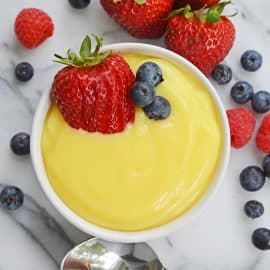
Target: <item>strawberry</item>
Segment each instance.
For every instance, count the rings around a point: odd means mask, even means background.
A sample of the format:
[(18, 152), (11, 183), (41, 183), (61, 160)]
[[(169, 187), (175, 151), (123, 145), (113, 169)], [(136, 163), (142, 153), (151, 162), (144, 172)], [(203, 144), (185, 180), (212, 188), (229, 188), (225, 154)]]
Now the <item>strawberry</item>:
[(23, 46), (30, 49), (34, 48), (38, 46), (45, 40), (49, 37), (53, 35), (54, 27), (52, 20), (47, 13), (39, 9), (33, 8), (24, 9), (17, 15), (14, 26), (14, 30), (17, 38)]
[(258, 130), (256, 137), (256, 144), (259, 150), (260, 150), (263, 152), (270, 154), (270, 114), (267, 114), (263, 119), (261, 124)]
[(97, 43), (95, 50), (91, 53), (91, 40), (87, 35), (81, 46), (80, 52), (80, 56), (68, 50), (68, 57), (64, 58), (58, 55), (54, 55), (59, 59), (55, 61), (69, 66), (60, 70), (55, 76), (52, 87), (52, 100), (58, 107), (67, 123), (72, 127), (78, 129), (83, 129), (90, 132), (98, 132), (106, 134), (115, 133), (123, 131), (129, 122), (133, 122), (135, 117), (135, 107), (129, 96), (131, 88), (135, 80), (135, 77), (128, 64), (121, 55), (115, 53), (107, 52), (102, 54), (98, 53), (104, 39), (94, 36)]
[(253, 132), (255, 128), (256, 121), (254, 116), (250, 111), (243, 107), (227, 110), (227, 115), (230, 128), (231, 142), (232, 147), (236, 148), (240, 148), (246, 145), (250, 140), (252, 136)]
[(191, 10), (190, 6), (177, 10), (171, 13), (171, 18), (168, 24), (165, 39), (166, 46), (171, 50), (186, 58), (196, 66), (208, 77), (210, 76), (216, 66), (226, 57), (233, 45), (235, 38), (235, 28), (231, 21), (226, 16), (220, 16), (225, 6), (231, 2), (223, 2), (212, 7), (206, 11), (205, 9), (193, 12)]
[(160, 37), (164, 34), (166, 27), (168, 14), (172, 9), (174, 4), (174, 0), (100, 0), (101, 4), (107, 13), (128, 32), (133, 36), (139, 38), (147, 38), (151, 39)]
[(176, 0), (176, 6), (179, 7), (184, 7), (189, 4), (190, 5), (192, 9), (198, 9), (202, 8), (206, 6), (209, 7), (214, 5), (218, 3), (220, 1), (218, 0)]

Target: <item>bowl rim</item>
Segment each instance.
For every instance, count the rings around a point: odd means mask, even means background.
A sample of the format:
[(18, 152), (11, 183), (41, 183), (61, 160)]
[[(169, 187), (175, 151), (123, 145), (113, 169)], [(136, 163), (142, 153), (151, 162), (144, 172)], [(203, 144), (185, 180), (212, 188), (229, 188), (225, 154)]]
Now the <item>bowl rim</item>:
[(31, 156), (34, 169), (37, 177), (42, 189), (49, 200), (63, 217), (77, 228), (86, 233), (109, 241), (130, 243), (143, 242), (167, 236), (173, 232), (178, 230), (183, 226), (199, 215), (221, 185), (228, 164), (230, 152), (230, 140), (229, 127), (225, 110), (221, 101), (215, 89), (208, 79), (203, 74), (200, 70), (187, 60), (175, 53), (164, 48), (148, 44), (127, 42), (129, 43), (116, 43), (103, 46), (102, 51), (112, 50), (114, 52), (142, 54), (162, 58), (183, 66), (195, 74), (206, 87), (213, 99), (218, 110), (224, 134), (223, 147), (219, 166), (212, 182), (204, 194), (195, 205), (188, 210), (182, 215), (166, 224), (158, 227), (141, 231), (128, 232), (111, 230), (106, 228), (100, 227), (85, 220), (68, 208), (55, 192), (50, 184), (44, 167), (41, 148), (41, 138), (45, 117), (51, 104), (50, 97), (50, 89), (44, 92), (36, 110), (33, 123), (30, 142)]

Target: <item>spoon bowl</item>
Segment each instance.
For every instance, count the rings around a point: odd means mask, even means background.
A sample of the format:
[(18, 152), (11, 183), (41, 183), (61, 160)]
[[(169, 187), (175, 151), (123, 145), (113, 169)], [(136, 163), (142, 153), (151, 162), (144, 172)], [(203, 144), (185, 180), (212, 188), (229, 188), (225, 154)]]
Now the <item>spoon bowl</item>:
[(70, 251), (67, 254), (64, 258), (61, 265), (61, 270), (165, 270), (161, 263), (152, 249), (146, 243), (130, 244), (118, 243), (105, 241), (97, 238), (93, 238), (78, 245)]

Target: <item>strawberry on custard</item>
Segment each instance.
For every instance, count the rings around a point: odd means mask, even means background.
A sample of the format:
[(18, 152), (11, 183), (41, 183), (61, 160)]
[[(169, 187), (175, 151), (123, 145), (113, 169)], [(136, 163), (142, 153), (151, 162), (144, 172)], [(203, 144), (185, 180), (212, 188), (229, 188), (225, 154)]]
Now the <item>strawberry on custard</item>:
[(135, 81), (135, 77), (128, 64), (121, 55), (110, 52), (98, 53), (104, 39), (94, 36), (97, 44), (95, 50), (91, 52), (91, 41), (88, 35), (86, 36), (81, 46), (80, 52), (80, 56), (68, 50), (68, 57), (64, 58), (58, 55), (54, 55), (58, 58), (57, 62), (68, 65), (57, 73), (54, 79), (52, 87), (52, 100), (58, 107), (64, 118), (71, 127), (78, 129), (83, 129), (90, 132), (98, 132), (106, 134), (115, 133), (123, 131), (129, 122), (133, 122), (135, 117), (135, 107), (130, 98), (130, 93), (131, 87)]

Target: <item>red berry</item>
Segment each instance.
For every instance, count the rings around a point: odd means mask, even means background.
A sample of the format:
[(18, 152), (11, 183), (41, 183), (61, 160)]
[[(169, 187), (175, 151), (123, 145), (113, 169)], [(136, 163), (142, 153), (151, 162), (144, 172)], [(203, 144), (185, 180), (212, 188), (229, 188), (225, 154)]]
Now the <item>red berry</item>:
[(47, 13), (39, 9), (33, 8), (28, 8), (22, 10), (17, 16), (14, 26), (14, 30), (16, 34), (17, 38), (23, 46), (30, 49), (38, 47), (41, 43), (49, 37), (53, 35), (54, 26), (52, 20)]
[(136, 0), (100, 0), (101, 4), (110, 17), (111, 17), (132, 35), (138, 38), (157, 38), (161, 37), (164, 33), (166, 29), (168, 14), (172, 9), (174, 4), (174, 0), (148, 0), (142, 4), (137, 3)]
[(187, 18), (182, 14), (178, 14), (169, 21), (165, 37), (165, 41), (167, 48), (186, 58), (196, 66), (208, 77), (209, 77), (217, 65), (226, 57), (233, 45), (235, 37), (235, 29), (232, 23), (228, 18), (221, 16), (219, 21), (215, 22), (207, 22), (195, 17)]
[(258, 130), (256, 138), (256, 144), (259, 150), (260, 150), (266, 153), (270, 153), (270, 114), (267, 114), (263, 119), (261, 125)]
[(190, 5), (192, 9), (199, 9), (205, 7), (203, 6), (207, 6), (209, 7), (214, 5), (215, 4), (219, 2), (219, 0), (176, 0), (176, 6), (179, 7), (184, 7), (188, 4)]
[(123, 131), (129, 122), (133, 122), (135, 117), (135, 107), (130, 98), (130, 91), (135, 79), (135, 77), (128, 64), (121, 55), (115, 54), (111, 54), (106, 60), (99, 64), (89, 67), (75, 67), (69, 66), (64, 68), (57, 73), (54, 80), (52, 88), (52, 100), (59, 108), (64, 118), (72, 128), (83, 129), (90, 132), (100, 132), (106, 134), (119, 132)]
[(252, 136), (253, 132), (255, 128), (256, 121), (254, 116), (250, 111), (243, 107), (227, 110), (227, 115), (229, 123), (230, 129), (231, 139), (231, 143), (232, 147), (236, 148), (240, 148), (246, 145), (250, 140)]

